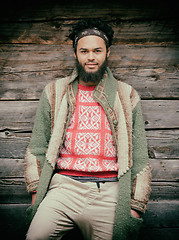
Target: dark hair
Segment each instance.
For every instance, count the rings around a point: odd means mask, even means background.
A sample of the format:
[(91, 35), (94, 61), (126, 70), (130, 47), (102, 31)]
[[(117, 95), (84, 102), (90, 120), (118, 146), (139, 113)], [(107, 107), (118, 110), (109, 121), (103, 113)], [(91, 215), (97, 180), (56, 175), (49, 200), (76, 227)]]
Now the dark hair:
[(89, 19), (85, 19), (81, 20), (78, 22), (73, 26), (69, 35), (69, 37), (73, 42), (73, 46), (75, 53), (76, 51), (75, 38), (77, 37), (79, 33), (80, 33), (84, 30), (90, 28), (96, 28), (101, 31), (104, 32), (108, 39), (108, 46), (106, 46), (107, 48), (111, 46), (112, 44), (112, 43), (114, 32), (111, 26), (108, 25), (108, 24), (101, 20), (96, 18), (87, 18)]

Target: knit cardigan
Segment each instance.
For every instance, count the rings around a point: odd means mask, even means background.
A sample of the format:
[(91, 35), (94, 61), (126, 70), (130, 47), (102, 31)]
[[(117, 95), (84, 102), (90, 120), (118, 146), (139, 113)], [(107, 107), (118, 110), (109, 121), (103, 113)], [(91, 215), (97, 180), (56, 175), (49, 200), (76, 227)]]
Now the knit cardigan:
[[(142, 222), (142, 218), (135, 218), (130, 215), (130, 208), (144, 213), (145, 212), (150, 193), (151, 169), (148, 159), (147, 145), (143, 120), (141, 109), (140, 99), (138, 93), (129, 85), (116, 80), (113, 76), (109, 68), (107, 68), (106, 74), (96, 87), (93, 93), (93, 97), (103, 108), (108, 119), (112, 131), (114, 144), (116, 149), (117, 157), (119, 190), (114, 223), (113, 235), (113, 239), (118, 239), (122, 240), (135, 239)], [(30, 223), (35, 214), (40, 203), (46, 195), (52, 177), (55, 171), (56, 162), (61, 148), (63, 144), (68, 126), (74, 110), (78, 88), (77, 73), (76, 68), (71, 76), (61, 79), (52, 82), (46, 86), (42, 94), (38, 107), (31, 140), (26, 152), (25, 161), (25, 179), (27, 186), (29, 192), (37, 191), (35, 204), (27, 209), (27, 221)]]

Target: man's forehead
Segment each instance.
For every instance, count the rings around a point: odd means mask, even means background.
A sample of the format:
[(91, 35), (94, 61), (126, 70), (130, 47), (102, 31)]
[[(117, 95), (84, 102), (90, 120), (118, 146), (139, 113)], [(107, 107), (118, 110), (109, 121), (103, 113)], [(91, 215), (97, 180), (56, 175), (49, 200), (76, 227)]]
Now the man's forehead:
[(101, 37), (90, 35), (92, 36), (86, 36), (82, 38), (78, 41), (77, 48), (92, 49), (101, 48), (105, 48), (106, 46), (105, 42)]

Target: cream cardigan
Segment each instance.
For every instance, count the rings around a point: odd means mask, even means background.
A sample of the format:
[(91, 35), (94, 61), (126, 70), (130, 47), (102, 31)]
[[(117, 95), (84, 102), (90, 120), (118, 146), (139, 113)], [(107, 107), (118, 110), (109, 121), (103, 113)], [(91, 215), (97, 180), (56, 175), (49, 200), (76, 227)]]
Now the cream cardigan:
[[(119, 183), (119, 197), (116, 209), (116, 214), (115, 218), (113, 239), (134, 239), (134, 232), (137, 233), (143, 219), (135, 219), (130, 214), (130, 208), (143, 212), (144, 214), (150, 193), (151, 171), (150, 165), (148, 161), (148, 157), (147, 146), (139, 96), (135, 90), (129, 85), (116, 80), (108, 67), (105, 76), (96, 87), (93, 94), (94, 99), (103, 107), (109, 121), (117, 154), (118, 173)], [(76, 97), (78, 89), (77, 73), (75, 69), (73, 74), (69, 77), (52, 82), (45, 87), (40, 100), (36, 115), (32, 137), (25, 157), (25, 179), (29, 193), (37, 189), (36, 203), (27, 210), (28, 221), (31, 221), (40, 203), (46, 195), (50, 182), (55, 170), (56, 161), (64, 140), (67, 128), (73, 113), (75, 106)]]

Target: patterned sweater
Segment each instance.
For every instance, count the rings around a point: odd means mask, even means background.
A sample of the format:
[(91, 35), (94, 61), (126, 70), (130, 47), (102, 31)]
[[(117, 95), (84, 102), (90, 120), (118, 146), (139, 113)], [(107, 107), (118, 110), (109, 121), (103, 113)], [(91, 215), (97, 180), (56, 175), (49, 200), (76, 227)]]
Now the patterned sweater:
[[(93, 93), (93, 99), (102, 106), (109, 122), (112, 133), (114, 146), (116, 150), (119, 185), (118, 199), (116, 207), (113, 235), (113, 240), (125, 240), (134, 239), (142, 223), (142, 218), (138, 219), (131, 216), (130, 211), (131, 208), (143, 212), (145, 212), (150, 193), (151, 171), (148, 155), (147, 145), (139, 95), (131, 86), (116, 80), (113, 76), (109, 68), (107, 68), (106, 74), (96, 87)], [(39, 205), (47, 193), (50, 182), (55, 170), (58, 157), (63, 146), (68, 127), (70, 125), (71, 119), (75, 110), (76, 102), (76, 98), (78, 90), (77, 72), (75, 69), (71, 76), (54, 81), (46, 86), (42, 94), (38, 107), (31, 140), (26, 152), (25, 161), (25, 179), (28, 191), (31, 192), (37, 190), (37, 194), (35, 204), (27, 209), (27, 221), (30, 222), (35, 214)]]
[(117, 163), (116, 152), (115, 148), (113, 144), (112, 132), (106, 115), (102, 106), (93, 99), (92, 94), (96, 86), (89, 87), (83, 86), (79, 84), (77, 97), (76, 102), (75, 110), (71, 119), (68, 129), (67, 128), (64, 144), (60, 152), (60, 156), (57, 160), (57, 164), (60, 174), (79, 176), (105, 177), (117, 177), (117, 170), (118, 172)]

